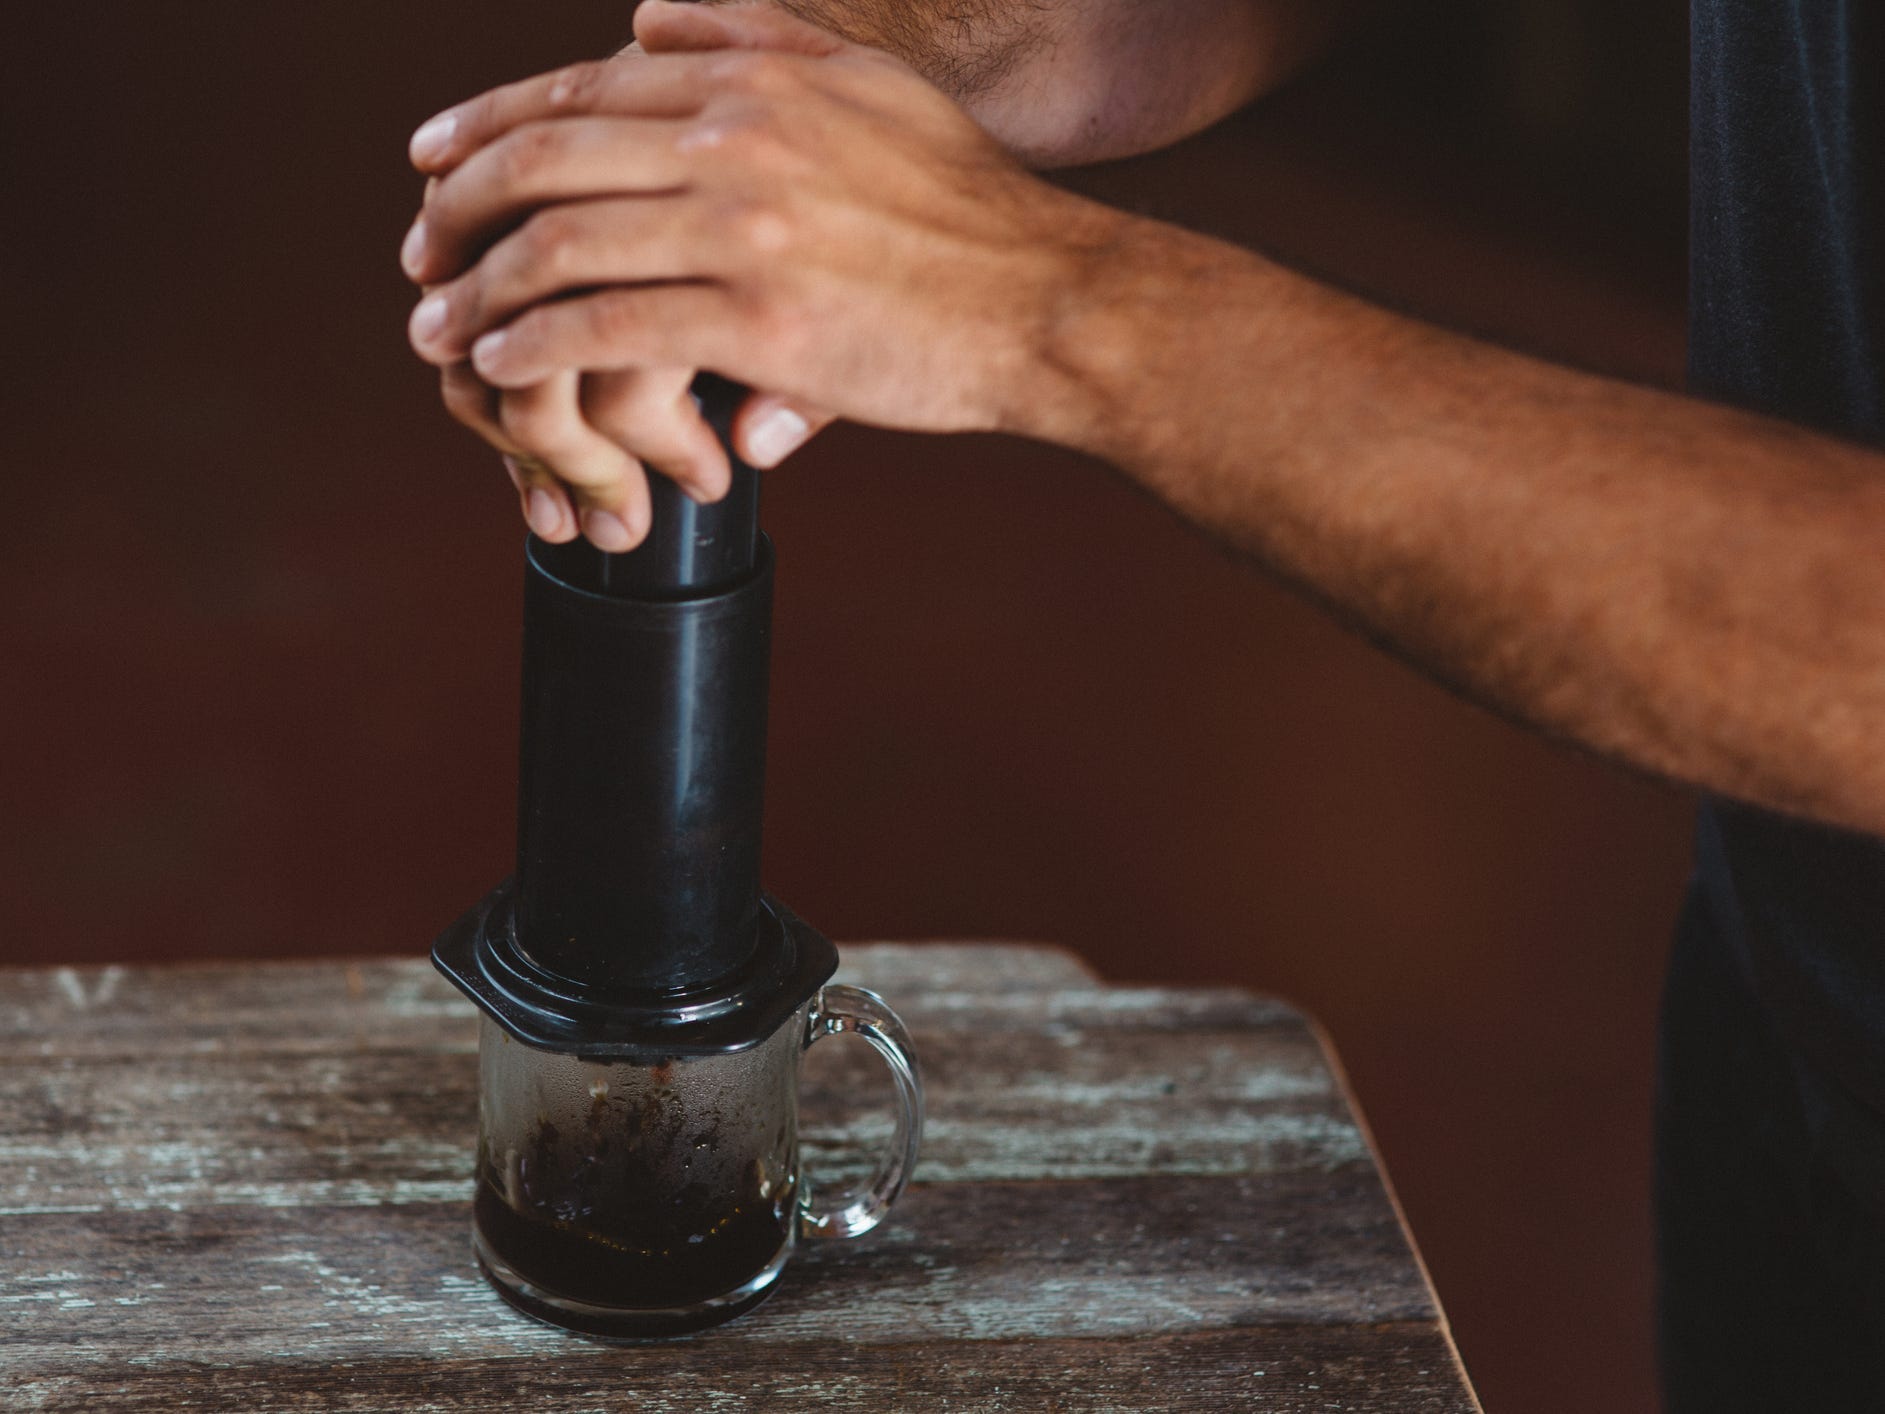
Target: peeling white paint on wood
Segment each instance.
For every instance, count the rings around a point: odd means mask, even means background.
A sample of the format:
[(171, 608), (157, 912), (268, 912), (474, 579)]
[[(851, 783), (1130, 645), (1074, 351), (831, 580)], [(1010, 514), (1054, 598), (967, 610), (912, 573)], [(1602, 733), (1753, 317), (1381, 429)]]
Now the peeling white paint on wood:
[[(468, 1048), (446, 1050), (421, 1034), (407, 1050), (297, 1052), (272, 1056), (99, 1056), (34, 1073), (23, 1089), (0, 1100), (0, 1212), (71, 1211), (95, 1206), (437, 1202), (468, 1176), (475, 1129), (475, 1073)], [(976, 1026), (955, 1031), (933, 1020), (915, 1027), (932, 1114), (921, 1175), (928, 1182), (1009, 1181), (1044, 1174), (1096, 1178), (1148, 1173), (1234, 1173), (1297, 1165), (1324, 1169), (1365, 1159), (1366, 1149), (1309, 1034), (1302, 1028), (1223, 1032), (1073, 1028), (1081, 1043), (1069, 1049), (1035, 1031), (1011, 1030), (993, 1041)], [(860, 1045), (848, 1056), (822, 1046), (805, 1099), (805, 1137), (828, 1162), (873, 1155), (882, 1141), (882, 1114), (837, 1101), (883, 1083), (877, 1064)]]
[(54, 968), (50, 976), (54, 984), (75, 1009), (83, 1011), (95, 1006), (110, 1003), (123, 980), (126, 969), (116, 965), (83, 974), (77, 969), (69, 967)]
[[(987, 1186), (918, 1191), (908, 1218), (865, 1245), (815, 1244), (805, 1250), (792, 1277), (792, 1301), (775, 1303), (739, 1328), (769, 1342), (814, 1341), (838, 1328), (851, 1343), (1104, 1338), (1267, 1325), (1432, 1319), (1418, 1275), (1391, 1263), (1398, 1235), (1378, 1191), (1359, 1181), (1276, 1194), (1251, 1179), (1062, 1186), (1059, 1194)], [(99, 1224), (88, 1240), (102, 1253), (145, 1250), (128, 1269), (48, 1285), (65, 1309), (13, 1324), (12, 1345), (23, 1354), (84, 1350), (108, 1360), (127, 1342), (179, 1361), (200, 1358), (202, 1351), (163, 1340), (191, 1312), (215, 1312), (212, 1338), (221, 1359), (273, 1359), (286, 1332), (297, 1350), (329, 1360), (419, 1357), (445, 1343), (469, 1357), (520, 1355), (567, 1343), (567, 1336), (512, 1317), (470, 1267), (465, 1206), (453, 1203), (405, 1213), (391, 1225), (365, 1213), (240, 1211), (169, 1220), (126, 1214)], [(106, 1302), (115, 1286), (159, 1272), (171, 1281), (140, 1284), (141, 1307), (77, 1314), (76, 1302)], [(1300, 1233), (1280, 1241), (1270, 1234), (1278, 1218), (1313, 1195), (1321, 1209)], [(214, 1260), (162, 1263), (169, 1249), (212, 1253)], [(1349, 1244), (1358, 1268), (1330, 1259), (1330, 1241)], [(1354, 1276), (1364, 1266), (1372, 1276), (1360, 1298)]]
[[(1261, 1351), (1264, 1408), (1461, 1414), (1474, 1408), (1359, 1131), (1307, 1026), (1281, 1004), (1228, 992), (1101, 987), (1066, 953), (984, 946), (847, 949), (845, 979), (886, 992), (911, 1023), (926, 1070), (932, 1123), (917, 1181), (888, 1225), (862, 1242), (808, 1244), (773, 1302), (731, 1326), (684, 1342), (616, 1350), (516, 1317), (477, 1275), (468, 1251), (468, 1174), (475, 1117), (472, 1011), (444, 982), (414, 960), (232, 968), (0, 971), (0, 1281), (7, 1408), (150, 1410), (303, 1406), (343, 1410), (924, 1408), (1196, 1410), (1254, 1397), (1253, 1352)], [(874, 1063), (831, 1045), (808, 1074), (804, 1134), (813, 1175), (867, 1164), (885, 1134)]]

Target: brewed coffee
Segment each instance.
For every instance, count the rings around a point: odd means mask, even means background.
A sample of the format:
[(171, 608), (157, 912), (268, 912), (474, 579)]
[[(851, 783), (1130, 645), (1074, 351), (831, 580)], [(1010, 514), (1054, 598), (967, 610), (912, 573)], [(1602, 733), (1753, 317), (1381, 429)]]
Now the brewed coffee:
[[(616, 1309), (588, 1324), (597, 1333), (631, 1336), (671, 1335), (717, 1323), (758, 1302), (771, 1287), (754, 1292), (751, 1301), (685, 1315), (670, 1314), (744, 1287), (785, 1253), (795, 1218), (795, 1196), (789, 1188), (767, 1198), (754, 1186), (740, 1193), (683, 1193), (575, 1221), (553, 1217), (546, 1208), (520, 1214), (487, 1180), (479, 1181), (474, 1206), (477, 1231), (490, 1252), (529, 1286), (571, 1302)], [(512, 1285), (498, 1287), (523, 1309), (566, 1325), (575, 1323), (567, 1303), (550, 1312), (539, 1309)]]
[(792, 1026), (746, 1052), (655, 1063), (593, 1063), (536, 1051), (486, 1035), (484, 1110), (474, 1209), (479, 1252), (515, 1305), (568, 1326), (587, 1313), (581, 1329), (626, 1336), (669, 1334), (722, 1320), (758, 1301), (788, 1253), (798, 1224), (795, 1108), (791, 1102), (800, 1029)]

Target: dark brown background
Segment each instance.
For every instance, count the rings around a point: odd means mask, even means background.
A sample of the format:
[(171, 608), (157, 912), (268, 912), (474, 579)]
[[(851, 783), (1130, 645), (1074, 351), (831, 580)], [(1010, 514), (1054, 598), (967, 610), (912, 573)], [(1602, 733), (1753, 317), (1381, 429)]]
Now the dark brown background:
[[(1687, 802), (1500, 725), (1378, 656), (1094, 466), (1038, 447), (842, 430), (769, 479), (767, 519), (781, 551), (768, 852), (771, 886), (840, 938), (1002, 935), (1070, 943), (1112, 978), (1235, 982), (1292, 995), (1321, 1017), (1346, 1062), (1491, 1410), (1652, 1408), (1646, 1200), (1652, 1010), (1666, 932), (1684, 873)], [(393, 257), (417, 199), (402, 143), (419, 118), (489, 83), (608, 49), (625, 35), (627, 3), (150, 1), (30, 6), (9, 18), (0, 130), (0, 295), (6, 471), (0, 594), (2, 960), (37, 962), (422, 951), (437, 928), (506, 871), (512, 816), (520, 527), (496, 461), (446, 420), (402, 337), (410, 296)], [(1572, 360), (1670, 382), (1681, 365), (1683, 7), (1615, 0), (1429, 5), (1287, 94), (1176, 153), (1080, 179), (1119, 198), (1233, 235), (1403, 304)]]

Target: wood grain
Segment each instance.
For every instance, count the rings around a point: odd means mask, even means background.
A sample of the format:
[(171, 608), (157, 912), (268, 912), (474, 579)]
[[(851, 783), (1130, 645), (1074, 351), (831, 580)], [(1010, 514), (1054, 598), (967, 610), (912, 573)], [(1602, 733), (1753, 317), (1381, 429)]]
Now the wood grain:
[(1348, 1411), (1352, 1414), (1454, 1414), (1476, 1408), (1463, 1388), (1448, 1341), (1433, 1325), (1259, 1329), (1123, 1341), (1027, 1341), (858, 1347), (838, 1339), (789, 1345), (687, 1343), (688, 1358), (671, 1358), (634, 1347), (615, 1349), (570, 1344), (549, 1360), (465, 1359), (452, 1355), (324, 1366), (301, 1360), (234, 1366), (111, 1362), (77, 1375), (32, 1376), (13, 1390), (20, 1409), (95, 1409), (157, 1414), (183, 1409), (319, 1409), (361, 1414), (466, 1414), (490, 1410), (553, 1410), (587, 1414), (694, 1414), (701, 1410), (813, 1408), (846, 1411), (1058, 1411), (1062, 1414), (1194, 1414), (1200, 1410)]
[[(886, 993), (909, 1020), (925, 1069), (931, 1121), (918, 1179), (885, 1227), (861, 1241), (804, 1244), (774, 1299), (732, 1325), (672, 1344), (606, 1347), (515, 1316), (480, 1279), (468, 1251), (468, 1174), (475, 1129), (475, 1014), (424, 964), (410, 961), (230, 968), (0, 971), (0, 1402), (21, 1409), (242, 1409), (779, 1408), (1472, 1410), (1473, 1401), (1367, 1148), (1310, 1028), (1286, 1006), (1232, 992), (1107, 988), (1052, 950), (942, 944), (847, 948), (844, 978)], [(829, 1176), (869, 1161), (884, 1133), (880, 1077), (860, 1047), (817, 1047), (803, 1094), (809, 1169)]]

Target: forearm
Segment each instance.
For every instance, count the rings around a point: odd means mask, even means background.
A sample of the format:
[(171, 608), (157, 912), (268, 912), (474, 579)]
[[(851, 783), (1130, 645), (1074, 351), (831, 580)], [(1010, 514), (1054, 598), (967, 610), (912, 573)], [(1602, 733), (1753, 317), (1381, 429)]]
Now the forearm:
[(1128, 222), (1067, 303), (1013, 428), (1103, 454), (1192, 519), (1241, 546), (1409, 658), (1488, 705), (1649, 771), (1785, 810), (1885, 834), (1885, 456), (1731, 410), (1567, 371), (1386, 313), (1238, 250), (1148, 223)]
[(1284, 81), (1324, 47), (1358, 6), (1351, 0), (1001, 0), (781, 0), (785, 7), (848, 39), (893, 52), (950, 94), (1017, 155), (1039, 166), (1073, 165), (1159, 148), (1201, 129)]

